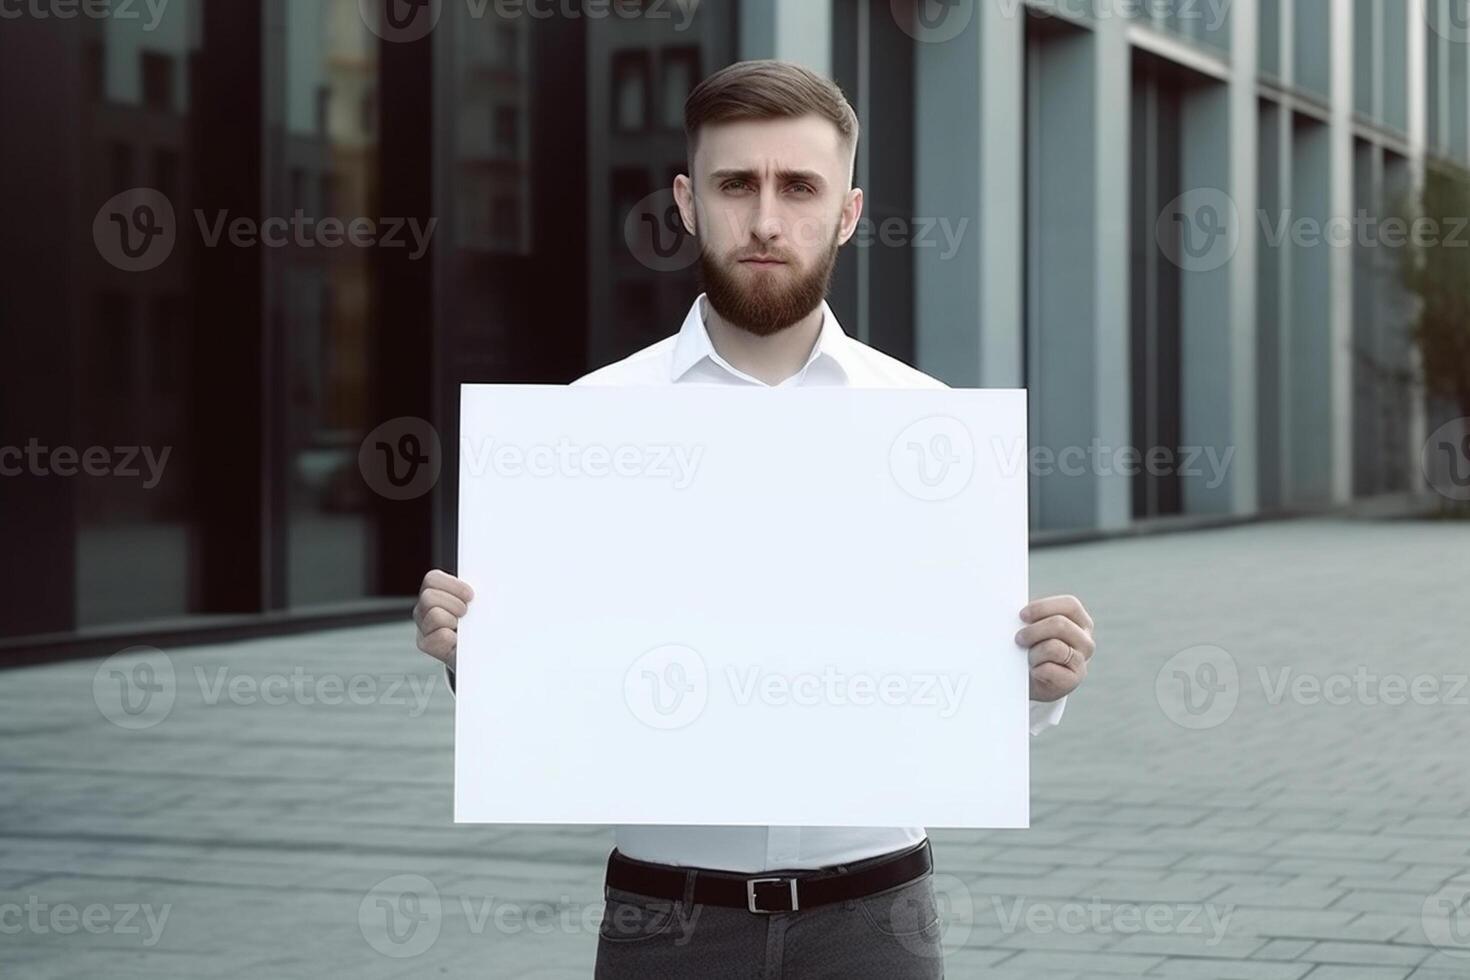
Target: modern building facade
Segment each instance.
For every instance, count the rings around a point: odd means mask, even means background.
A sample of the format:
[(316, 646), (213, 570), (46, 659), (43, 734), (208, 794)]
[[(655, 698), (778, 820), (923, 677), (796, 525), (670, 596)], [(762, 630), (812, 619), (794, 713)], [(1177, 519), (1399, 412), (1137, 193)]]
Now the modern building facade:
[[(1418, 451), (1440, 411), (1415, 392), (1405, 330), (1413, 311), (1383, 226), (1438, 161), (1470, 163), (1470, 19), (1465, 0), (530, 0), (519, 1), (169, 0), (156, 20), (144, 4), (65, 18), (42, 2), (0, 22), (0, 121), (5, 227), (0, 305), (0, 448), (3, 541), (0, 659), (15, 661), (118, 646), (401, 614), (427, 567), (453, 564), (457, 385), (463, 382), (564, 382), (674, 331), (698, 287), (689, 243), (671, 221), (668, 185), (684, 164), (681, 103), (696, 80), (741, 57), (787, 57), (832, 75), (850, 95), (864, 126), (856, 179), (867, 191), (867, 219), (841, 258), (832, 303), (850, 333), (956, 385), (1030, 388), (1034, 527), (1037, 534), (1116, 532), (1181, 520), (1313, 511), (1422, 488)], [(373, 476), (380, 446), (428, 446), (440, 445), (438, 477), (419, 493), (399, 494)]]

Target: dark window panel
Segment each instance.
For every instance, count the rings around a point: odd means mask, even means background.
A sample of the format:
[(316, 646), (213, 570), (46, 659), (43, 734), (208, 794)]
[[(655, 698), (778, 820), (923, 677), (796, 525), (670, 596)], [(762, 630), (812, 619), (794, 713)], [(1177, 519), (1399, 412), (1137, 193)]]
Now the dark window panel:
[(143, 104), (149, 108), (161, 111), (174, 111), (174, 75), (175, 61), (170, 55), (154, 52), (142, 52), (140, 62)]
[(625, 132), (637, 132), (646, 129), (649, 124), (650, 72), (649, 53), (645, 51), (621, 51), (612, 57), (612, 125), (615, 130)]

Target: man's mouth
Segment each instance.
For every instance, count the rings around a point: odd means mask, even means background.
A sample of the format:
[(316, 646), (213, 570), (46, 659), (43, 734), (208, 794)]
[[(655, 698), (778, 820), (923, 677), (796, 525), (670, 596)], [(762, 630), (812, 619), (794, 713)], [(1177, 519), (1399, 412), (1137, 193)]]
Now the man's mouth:
[(739, 260), (743, 264), (747, 264), (765, 266), (784, 265), (784, 261), (776, 258), (767, 256), (768, 257), (752, 257)]

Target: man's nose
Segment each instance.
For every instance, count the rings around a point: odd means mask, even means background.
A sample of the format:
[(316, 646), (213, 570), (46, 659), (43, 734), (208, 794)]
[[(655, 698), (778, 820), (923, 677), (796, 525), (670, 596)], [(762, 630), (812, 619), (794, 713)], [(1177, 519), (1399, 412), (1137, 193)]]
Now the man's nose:
[(770, 241), (780, 238), (784, 233), (784, 219), (779, 210), (779, 201), (773, 189), (766, 189), (760, 196), (753, 232), (761, 241)]

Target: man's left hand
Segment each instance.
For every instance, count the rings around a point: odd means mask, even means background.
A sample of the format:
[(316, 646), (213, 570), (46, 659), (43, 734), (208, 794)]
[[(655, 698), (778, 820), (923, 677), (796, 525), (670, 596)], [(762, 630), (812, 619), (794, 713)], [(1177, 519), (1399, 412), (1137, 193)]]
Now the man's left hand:
[(1070, 594), (1034, 600), (1021, 610), (1020, 617), (1027, 625), (1015, 635), (1018, 646), (1028, 649), (1030, 666), (1030, 700), (1043, 702), (1055, 701), (1074, 691), (1086, 676), (1089, 662), (1095, 651), (1092, 618), (1078, 599)]

